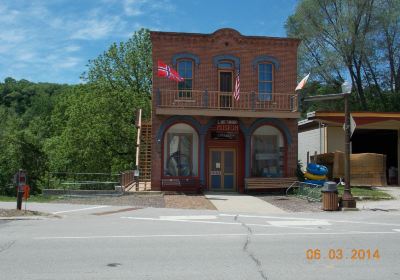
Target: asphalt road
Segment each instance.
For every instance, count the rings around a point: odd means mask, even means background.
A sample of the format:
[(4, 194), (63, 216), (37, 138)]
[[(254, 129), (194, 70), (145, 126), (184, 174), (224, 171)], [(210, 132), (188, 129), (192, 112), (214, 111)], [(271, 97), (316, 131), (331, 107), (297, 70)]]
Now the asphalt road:
[(355, 212), (286, 214), (266, 215), (238, 215), (234, 213), (222, 213), (215, 211), (205, 211), (149, 208), (145, 209), (134, 209), (127, 207), (102, 207), (75, 205), (70, 206), (50, 205), (49, 209), (61, 217), (38, 220), (25, 220), (0, 223), (0, 279), (175, 279), (336, 279), (400, 279), (400, 213), (363, 211)]

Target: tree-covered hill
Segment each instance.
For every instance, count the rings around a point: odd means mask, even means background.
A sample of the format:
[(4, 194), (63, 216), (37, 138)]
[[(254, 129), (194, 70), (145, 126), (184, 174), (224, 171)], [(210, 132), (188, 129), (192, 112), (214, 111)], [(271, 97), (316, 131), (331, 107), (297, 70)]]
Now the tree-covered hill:
[(135, 33), (127, 42), (113, 45), (96, 59), (89, 61), (87, 73), (82, 74), (87, 83), (78, 85), (63, 85), (48, 83), (33, 83), (26, 80), (17, 81), (8, 77), (0, 85), (0, 194), (10, 194), (14, 192), (11, 181), (14, 174), (21, 168), (29, 172), (30, 183), (36, 191), (46, 183), (46, 172), (120, 172), (134, 167), (136, 130), (134, 126), (136, 108), (144, 108), (144, 117), (148, 117), (150, 112), (151, 64), (151, 46), (148, 31), (143, 29)]

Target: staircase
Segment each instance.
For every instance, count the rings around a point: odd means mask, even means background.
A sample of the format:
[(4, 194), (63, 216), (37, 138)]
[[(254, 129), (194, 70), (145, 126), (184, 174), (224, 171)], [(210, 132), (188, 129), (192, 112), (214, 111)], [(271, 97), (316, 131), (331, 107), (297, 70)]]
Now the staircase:
[(152, 141), (151, 136), (151, 121), (143, 121), (141, 128), (140, 150), (139, 159), (139, 180), (141, 184), (144, 184), (144, 190), (150, 189), (151, 185), (150, 186), (151, 176), (151, 163), (152, 159), (151, 148)]
[(144, 121), (141, 123), (140, 130), (139, 160), (138, 164), (139, 166), (139, 185), (134, 176), (134, 170), (128, 170), (121, 173), (121, 185), (124, 189), (125, 192), (130, 192), (151, 190), (151, 162), (152, 158), (151, 151), (151, 145), (152, 141), (151, 136), (151, 120), (149, 121)]

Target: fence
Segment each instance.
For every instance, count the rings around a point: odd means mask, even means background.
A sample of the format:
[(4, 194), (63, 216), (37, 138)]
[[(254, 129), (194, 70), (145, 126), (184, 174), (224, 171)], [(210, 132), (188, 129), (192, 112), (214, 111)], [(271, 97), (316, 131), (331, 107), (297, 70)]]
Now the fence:
[(49, 189), (79, 190), (114, 190), (116, 185), (120, 185), (120, 174), (106, 173), (82, 173), (60, 172), (49, 172), (47, 175), (47, 179), (46, 188)]

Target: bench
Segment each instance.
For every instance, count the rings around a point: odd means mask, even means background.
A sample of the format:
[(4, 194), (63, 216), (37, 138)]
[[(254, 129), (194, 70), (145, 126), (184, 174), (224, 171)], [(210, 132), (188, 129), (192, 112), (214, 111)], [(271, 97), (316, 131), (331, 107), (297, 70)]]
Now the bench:
[(271, 189), (287, 189), (295, 182), (299, 180), (296, 177), (278, 178), (276, 178), (254, 177), (248, 177), (250, 178), (245, 178), (245, 186), (247, 190)]
[(161, 186), (163, 191), (172, 191), (193, 192), (199, 192), (201, 188), (199, 179), (188, 178), (186, 179), (179, 179), (173, 178), (175, 179), (170, 178), (172, 179), (162, 179), (161, 182)]

